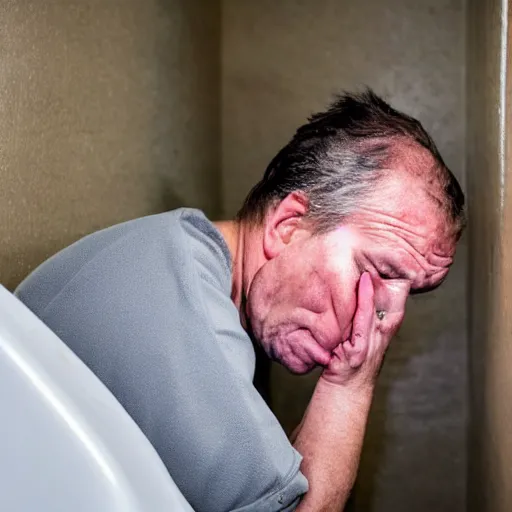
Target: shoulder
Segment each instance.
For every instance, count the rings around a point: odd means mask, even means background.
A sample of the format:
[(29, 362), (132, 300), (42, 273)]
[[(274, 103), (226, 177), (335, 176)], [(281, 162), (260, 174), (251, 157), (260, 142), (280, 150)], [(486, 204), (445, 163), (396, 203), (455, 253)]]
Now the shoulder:
[(180, 209), (178, 220), (183, 236), (186, 241), (187, 250), (190, 252), (190, 256), (196, 264), (199, 276), (210, 281), (213, 277), (229, 296), (231, 285), (231, 258), (228, 247), (221, 234), (213, 224), (201, 211), (192, 209)]
[(221, 234), (213, 224), (200, 212), (196, 210), (184, 209), (181, 214), (180, 223), (187, 240), (186, 247), (189, 254), (187, 261), (191, 267), (187, 274), (192, 281), (189, 285), (201, 314), (211, 338), (223, 355), (225, 361), (233, 371), (248, 381), (252, 381), (255, 367), (255, 353), (249, 337), (241, 325), (238, 310), (231, 298), (232, 275), (231, 258), (228, 247)]
[(202, 212), (198, 210), (185, 208), (140, 218), (115, 225), (88, 235), (62, 250), (47, 260), (32, 272), (17, 288), (16, 294), (23, 301), (37, 314), (67, 286), (73, 282), (78, 282), (85, 276), (95, 275), (94, 280), (100, 276), (104, 278), (104, 286), (113, 285), (113, 280), (121, 279), (143, 273), (149, 278), (156, 273), (161, 278), (177, 278), (184, 273), (194, 271), (194, 264), (200, 264), (201, 268), (225, 286), (230, 279), (230, 263), (228, 254), (220, 234)]

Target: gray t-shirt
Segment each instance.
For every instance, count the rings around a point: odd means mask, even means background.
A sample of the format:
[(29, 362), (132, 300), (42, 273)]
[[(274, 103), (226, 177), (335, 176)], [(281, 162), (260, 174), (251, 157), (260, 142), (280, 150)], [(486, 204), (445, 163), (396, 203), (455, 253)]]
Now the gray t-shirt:
[(253, 386), (255, 355), (251, 340), (241, 326), (238, 311), (231, 300), (231, 260), (224, 239), (211, 222), (198, 210), (180, 209), (167, 213), (146, 217), (111, 227), (88, 236), (60, 252), (41, 265), (16, 290), (17, 296), (59, 336), (89, 367), (113, 393), (152, 443), (187, 500), (197, 512), (293, 510), (307, 489), (307, 481), (299, 470), (301, 457), (291, 445), (277, 420)]

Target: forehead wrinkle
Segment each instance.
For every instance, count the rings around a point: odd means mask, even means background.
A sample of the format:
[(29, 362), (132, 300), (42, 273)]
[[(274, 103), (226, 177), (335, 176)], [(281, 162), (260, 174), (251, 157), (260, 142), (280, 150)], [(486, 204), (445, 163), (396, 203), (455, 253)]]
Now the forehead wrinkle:
[[(397, 261), (401, 268), (399, 273), (402, 273), (410, 281), (412, 289), (417, 291), (422, 290), (428, 290), (431, 286), (439, 284), (441, 283), (437, 283), (437, 278), (446, 274), (448, 267), (440, 267), (432, 264), (421, 254), (415, 251), (411, 252), (401, 247), (397, 252), (404, 253), (405, 255), (400, 255)], [(414, 263), (411, 268), (410, 257)], [(391, 256), (391, 261), (393, 261), (393, 256)], [(409, 262), (405, 261), (406, 257)]]
[(416, 224), (401, 220), (400, 218), (391, 214), (370, 206), (360, 207), (360, 211), (369, 216), (369, 218), (364, 218), (365, 216), (358, 213), (353, 215), (356, 220), (359, 216), (362, 223), (381, 222), (381, 223), (392, 227), (396, 227), (420, 236), (425, 234), (427, 230), (425, 229), (423, 224), (417, 224), (418, 230), (416, 231), (410, 228)]
[(434, 264), (429, 261), (428, 257), (416, 251), (412, 255), (411, 253), (411, 257), (413, 257), (425, 273), (427, 278), (441, 271), (446, 269), (446, 267), (438, 266)]
[[(386, 231), (393, 231), (409, 241), (412, 246), (422, 254), (438, 252), (437, 248), (441, 246), (439, 238), (446, 239), (446, 229), (444, 229), (444, 217), (429, 191), (415, 179), (402, 172), (392, 177), (383, 180), (380, 187), (376, 190), (352, 217), (359, 223), (361, 227), (367, 226), (371, 229), (380, 229)], [(410, 190), (416, 191), (413, 201), (409, 193)], [(449, 249), (444, 256), (451, 256)]]
[(400, 239), (400, 246), (397, 252), (403, 251), (409, 256), (414, 259), (417, 265), (428, 275), (435, 273), (445, 268), (436, 265), (429, 261), (428, 254), (423, 254), (419, 251), (414, 246), (404, 239)]
[(386, 239), (385, 234), (389, 235), (393, 235), (398, 238), (405, 241), (410, 245), (417, 251), (422, 252), (421, 246), (425, 244), (421, 242), (424, 237), (420, 234), (416, 233), (415, 232), (404, 227), (393, 226), (393, 230), (387, 229), (379, 229), (378, 224), (366, 230), (363, 227), (363, 231), (374, 231), (379, 235)]
[(370, 213), (371, 217), (367, 219), (362, 218), (360, 227), (362, 231), (374, 231), (379, 235), (384, 237), (384, 234), (392, 234), (404, 239), (410, 238), (415, 242), (409, 241), (409, 242), (415, 249), (421, 251), (418, 246), (422, 245), (422, 239), (426, 239), (427, 231), (422, 225), (418, 225), (418, 229), (416, 230), (412, 228), (410, 223), (404, 222), (391, 215), (374, 210), (370, 208), (366, 208)]

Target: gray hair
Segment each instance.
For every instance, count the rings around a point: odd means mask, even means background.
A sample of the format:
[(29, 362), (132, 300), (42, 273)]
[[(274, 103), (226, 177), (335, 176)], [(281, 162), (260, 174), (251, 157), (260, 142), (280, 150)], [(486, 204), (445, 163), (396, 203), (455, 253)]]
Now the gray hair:
[(293, 192), (302, 192), (308, 197), (307, 219), (311, 221), (317, 232), (324, 232), (335, 228), (344, 219), (357, 210), (374, 189), (378, 180), (393, 167), (391, 163), (400, 155), (400, 147), (413, 145), (427, 150), (432, 158), (425, 180), (437, 190), (434, 196), (442, 209), (453, 224), (455, 235), (459, 237), (464, 225), (464, 196), (457, 180), (444, 163), (433, 141), (418, 121), (394, 109), (369, 89), (360, 94), (342, 94), (325, 112), (312, 115), (308, 123), (300, 127), (293, 138), (271, 161), (262, 179), (250, 192), (237, 216), (239, 220), (246, 220), (258, 223), (262, 222), (267, 210)]

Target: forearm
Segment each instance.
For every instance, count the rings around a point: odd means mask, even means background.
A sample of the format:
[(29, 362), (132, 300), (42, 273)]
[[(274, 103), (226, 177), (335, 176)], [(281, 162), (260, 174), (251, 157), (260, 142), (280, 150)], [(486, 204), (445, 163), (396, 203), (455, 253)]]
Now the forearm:
[(315, 389), (314, 393), (300, 426), (296, 432), (295, 447), (304, 458), (300, 469), (309, 481), (309, 490), (297, 509), (301, 512), (310, 511), (341, 511), (345, 505), (355, 481), (373, 390), (369, 388), (353, 391), (349, 388), (331, 383), (320, 378)]

